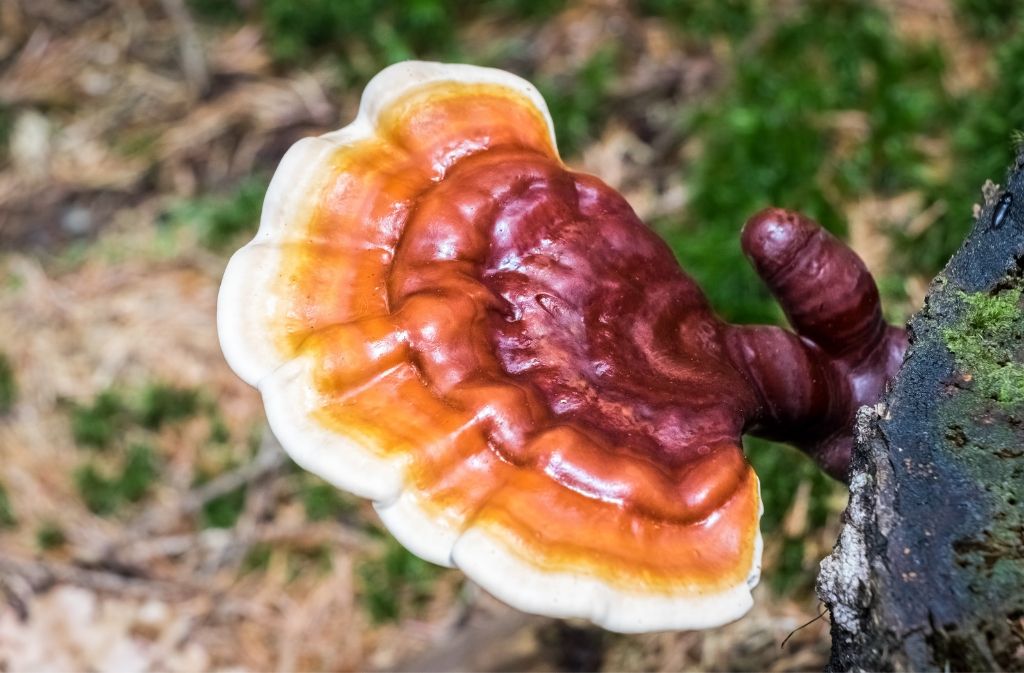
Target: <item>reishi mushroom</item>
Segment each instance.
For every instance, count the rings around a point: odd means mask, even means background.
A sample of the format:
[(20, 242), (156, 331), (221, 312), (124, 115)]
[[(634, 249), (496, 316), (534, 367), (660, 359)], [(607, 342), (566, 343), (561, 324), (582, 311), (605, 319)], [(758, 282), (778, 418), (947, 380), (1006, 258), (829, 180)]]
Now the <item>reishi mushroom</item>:
[(742, 247), (784, 309), (796, 334), (774, 327), (731, 326), (720, 321), (664, 243), (640, 221), (622, 197), (595, 177), (570, 171), (559, 159), (549, 112), (533, 85), (506, 72), (471, 66), (408, 62), (386, 68), (368, 84), (355, 122), (339, 131), (300, 141), (286, 154), (268, 189), (258, 234), (229, 263), (219, 296), (218, 329), (226, 358), (238, 375), (261, 390), (271, 428), (297, 463), (343, 489), (373, 500), (384, 524), (411, 552), (438, 564), (456, 566), (498, 598), (524, 611), (584, 619), (621, 632), (712, 627), (738, 618), (749, 609), (760, 568), (760, 487), (740, 448), (744, 432), (795, 443), (839, 479), (849, 462), (852, 416), (859, 405), (875, 401), (902, 359), (907, 337), (883, 322), (875, 283), (852, 251), (808, 219), (781, 209), (764, 210), (746, 223)]

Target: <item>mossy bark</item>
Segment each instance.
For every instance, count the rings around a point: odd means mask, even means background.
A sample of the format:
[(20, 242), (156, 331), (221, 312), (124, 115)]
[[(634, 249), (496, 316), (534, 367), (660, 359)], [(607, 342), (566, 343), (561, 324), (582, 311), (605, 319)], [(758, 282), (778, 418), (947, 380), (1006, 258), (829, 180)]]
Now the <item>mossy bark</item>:
[(963, 246), (933, 283), (923, 310), (910, 322), (911, 347), (882, 404), (860, 410), (851, 476), (851, 499), (837, 548), (822, 564), (818, 589), (832, 616), (833, 649), (830, 670), (1024, 670), (1024, 312), (1021, 307), (1021, 290), (1024, 286), (1024, 152), (1008, 176), (1006, 189), (991, 194)]

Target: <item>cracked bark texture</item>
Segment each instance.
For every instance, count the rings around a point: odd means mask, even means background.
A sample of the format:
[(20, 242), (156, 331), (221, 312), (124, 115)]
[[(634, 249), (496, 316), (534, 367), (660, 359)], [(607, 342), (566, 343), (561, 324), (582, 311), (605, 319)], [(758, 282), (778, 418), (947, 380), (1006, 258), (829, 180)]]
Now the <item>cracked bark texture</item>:
[(822, 562), (817, 591), (831, 612), (833, 645), (829, 670), (1024, 670), (1024, 397), (1022, 393), (1024, 349), (1020, 291), (1024, 284), (1024, 150), (1007, 177), (1005, 189), (987, 188), (984, 206), (964, 244), (933, 283), (923, 309), (909, 322), (911, 346), (882, 403), (860, 409), (850, 477), (851, 496), (840, 538), (832, 555)]

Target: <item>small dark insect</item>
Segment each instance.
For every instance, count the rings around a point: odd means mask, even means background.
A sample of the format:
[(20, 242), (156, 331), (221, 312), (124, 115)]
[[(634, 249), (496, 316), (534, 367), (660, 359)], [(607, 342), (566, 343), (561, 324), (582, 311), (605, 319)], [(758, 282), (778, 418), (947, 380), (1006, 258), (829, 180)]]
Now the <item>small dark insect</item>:
[(995, 229), (1001, 227), (1005, 218), (1008, 213), (1013, 201), (1013, 195), (1009, 192), (1004, 192), (1000, 197), (993, 211), (990, 229)]

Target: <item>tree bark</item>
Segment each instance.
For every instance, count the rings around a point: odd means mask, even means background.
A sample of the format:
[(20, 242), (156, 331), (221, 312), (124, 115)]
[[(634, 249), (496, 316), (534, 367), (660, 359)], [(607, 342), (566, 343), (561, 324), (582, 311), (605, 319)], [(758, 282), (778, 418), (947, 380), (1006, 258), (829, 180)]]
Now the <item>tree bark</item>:
[(1020, 291), (1024, 284), (1024, 150), (1007, 178), (1005, 191), (986, 190), (986, 203), (967, 239), (932, 285), (924, 307), (910, 322), (911, 346), (882, 403), (860, 409), (851, 475), (850, 500), (840, 537), (832, 554), (822, 562), (817, 591), (831, 613), (833, 645), (829, 670), (1024, 670), (1024, 315), (1020, 308)]

